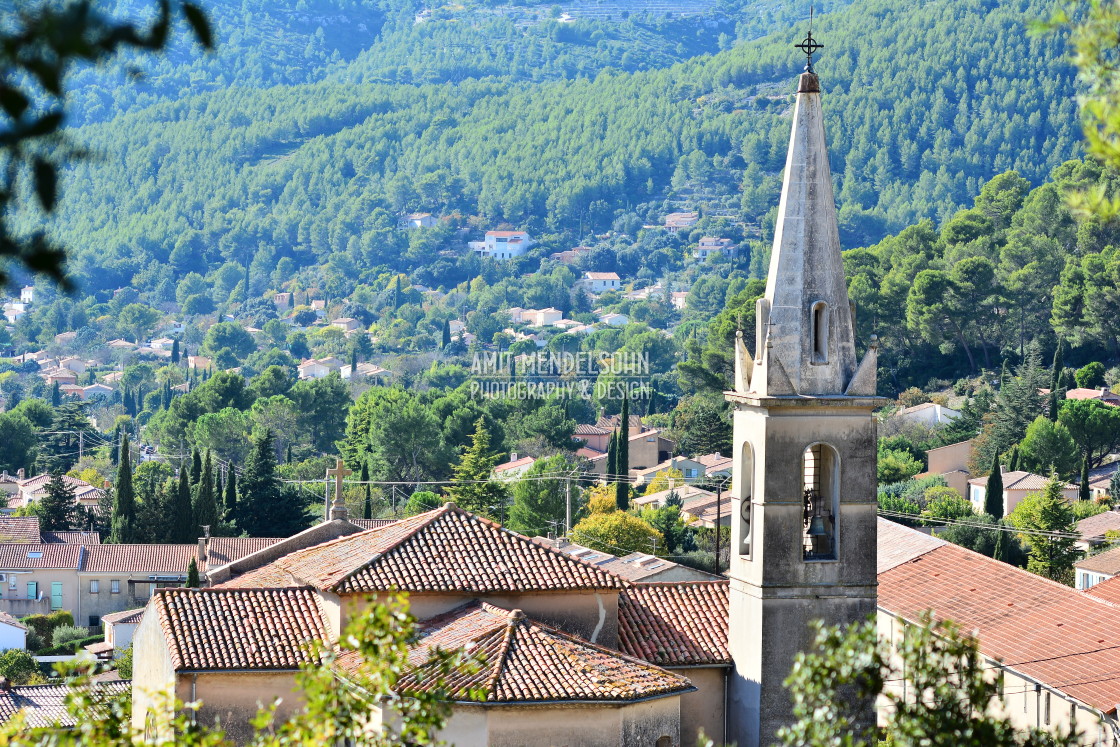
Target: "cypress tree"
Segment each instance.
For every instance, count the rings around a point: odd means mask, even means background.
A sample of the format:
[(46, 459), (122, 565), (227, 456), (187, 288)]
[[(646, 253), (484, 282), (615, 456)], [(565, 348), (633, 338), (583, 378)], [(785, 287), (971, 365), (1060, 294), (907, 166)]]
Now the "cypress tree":
[(219, 521), (217, 501), (214, 490), (212, 460), (209, 448), (206, 453), (202, 474), (199, 483), (196, 487), (192, 509), (194, 526), (200, 529), (205, 526), (215, 529)]
[(351, 347), (350, 352), (350, 373), (351, 381), (354, 381), (357, 372), (358, 360), (358, 350), (356, 345)]
[(650, 394), (647, 409), (647, 414), (656, 414), (660, 405), (658, 390), (655, 383), (651, 383), (650, 390)]
[(1113, 508), (1120, 506), (1120, 469), (1119, 471), (1114, 472), (1109, 483), (1108, 494), (1110, 502)]
[(1079, 500), (1087, 501), (1091, 500), (1091, 493), (1089, 485), (1090, 481), (1090, 470), (1088, 457), (1084, 457), (1082, 464), (1081, 475), (1079, 489)]
[(1064, 364), (1063, 359), (1063, 347), (1064, 343), (1062, 339), (1059, 339), (1053, 356), (1051, 376), (1051, 386), (1050, 384), (1051, 393), (1054, 393), (1061, 388), (1061, 378)]
[(172, 500), (171, 523), (169, 538), (173, 543), (186, 544), (196, 540), (196, 533), (192, 525), (193, 515), (189, 474), (184, 464), (180, 469), (178, 487)]
[(445, 319), (442, 326), (442, 343), (441, 348), (446, 349), (451, 343), (451, 336), (449, 320)]
[(292, 446), (290, 442), (286, 448), (286, 461), (285, 459), (286, 464), (292, 464)]
[(606, 474), (607, 481), (612, 483), (617, 473), (617, 442), (618, 444), (617, 432), (612, 432), (608, 440)]
[(1059, 413), (1060, 405), (1057, 391), (1052, 390), (1048, 396), (1048, 415), (1050, 420), (1057, 423)]
[(173, 342), (170, 359), (172, 364), (178, 364), (180, 360), (180, 353), (179, 342), (176, 338)]
[(201, 456), (197, 449), (192, 449), (192, 462), (190, 472), (190, 483), (192, 487), (198, 484), (202, 473), (202, 461)]
[(985, 500), (985, 512), (997, 519), (1002, 519), (1004, 515), (1004, 506), (1002, 468), (997, 453), (993, 459), (992, 469), (987, 482)]
[(226, 521), (232, 523), (239, 524), (236, 479), (236, 474), (232, 467), (228, 472), (225, 486), (224, 501), (224, 506)]
[(51, 395), (51, 402), (52, 406), (57, 408), (61, 403), (60, 383), (56, 380), (52, 382)]
[(394, 278), (393, 297), (393, 302), (392, 300), (393, 309), (396, 310), (400, 308), (401, 302), (400, 274), (398, 275)]
[(137, 528), (135, 495), (131, 468), (128, 435), (122, 433), (119, 454), (119, 459), (111, 517), (109, 543), (123, 544), (135, 542)]
[(363, 482), (364, 493), (363, 512), (362, 518), (367, 519), (372, 519), (372, 487), (369, 483), (369, 474), (368, 463), (363, 461), (359, 479)]
[(1020, 460), (1019, 447), (1017, 445), (1013, 447), (1009, 461), (1008, 471), (1013, 472), (1018, 470)]
[(192, 557), (189, 562), (187, 572), (187, 578), (185, 584), (185, 588), (200, 588), (200, 582), (198, 568), (195, 558)]
[(618, 477), (616, 484), (616, 504), (620, 510), (627, 510), (630, 504), (629, 467), (628, 445), (629, 441), (629, 396), (624, 396), (621, 407), (619, 436), (616, 450), (617, 456), (616, 468)]

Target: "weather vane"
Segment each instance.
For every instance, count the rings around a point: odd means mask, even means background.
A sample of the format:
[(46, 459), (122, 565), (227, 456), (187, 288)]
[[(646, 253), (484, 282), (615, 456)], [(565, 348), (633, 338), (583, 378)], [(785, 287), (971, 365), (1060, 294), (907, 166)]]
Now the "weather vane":
[(813, 5), (811, 5), (810, 10), (809, 29), (808, 34), (804, 41), (799, 44), (795, 45), (795, 47), (802, 50), (807, 56), (807, 60), (805, 72), (814, 73), (812, 55), (817, 51), (824, 48), (824, 45), (819, 43), (813, 38), (812, 33)]

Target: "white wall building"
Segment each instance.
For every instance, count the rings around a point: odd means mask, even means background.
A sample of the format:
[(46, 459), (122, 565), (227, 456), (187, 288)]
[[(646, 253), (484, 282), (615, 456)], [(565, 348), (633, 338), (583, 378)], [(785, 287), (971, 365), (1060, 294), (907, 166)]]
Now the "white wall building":
[(496, 259), (504, 260), (524, 255), (535, 243), (526, 231), (487, 231), (482, 242), (469, 242), (470, 248), (481, 256)]

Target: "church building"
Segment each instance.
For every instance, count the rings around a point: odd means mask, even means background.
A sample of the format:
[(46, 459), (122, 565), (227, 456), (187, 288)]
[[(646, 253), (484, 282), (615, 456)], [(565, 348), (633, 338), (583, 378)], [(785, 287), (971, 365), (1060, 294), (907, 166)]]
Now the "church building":
[[(135, 638), (133, 720), (142, 727), (165, 693), (205, 703), (198, 717), (237, 728), (263, 703), (282, 696), (281, 717), (301, 703), (294, 679), (311, 639), (335, 640), (366, 599), (397, 590), (407, 592), (420, 629), (417, 656), (434, 642), (457, 642), (492, 654), (477, 684), (486, 694), (484, 702), (456, 702), (444, 737), (459, 745), (694, 745), (701, 730), (718, 744), (769, 745), (792, 712), (784, 684), (797, 652), (810, 647), (810, 620), (844, 623), (866, 618), (876, 611), (876, 409), (875, 342), (857, 359), (853, 310), (846, 293), (817, 77), (810, 67), (800, 76), (778, 222), (765, 297), (758, 302), (754, 355), (738, 334), (735, 389), (725, 394), (734, 407), (733, 524), (729, 580), (638, 584), (450, 505), (369, 530), (317, 541), (297, 536), (211, 572), (212, 589), (162, 589), (153, 597)], [(347, 520), (339, 484), (329, 523)]]

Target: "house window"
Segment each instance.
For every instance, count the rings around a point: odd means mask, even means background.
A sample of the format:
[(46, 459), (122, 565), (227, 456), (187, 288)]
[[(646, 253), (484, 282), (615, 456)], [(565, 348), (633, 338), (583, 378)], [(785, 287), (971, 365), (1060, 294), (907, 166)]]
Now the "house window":
[(835, 450), (827, 444), (815, 444), (804, 450), (802, 467), (803, 483), (803, 560), (837, 560), (836, 525), (838, 510), (838, 457)]
[(38, 582), (32, 581), (27, 583), (27, 599), (38, 599)]
[(90, 580), (90, 593), (94, 594), (99, 593), (99, 580)]
[(111, 580), (111, 593), (115, 594), (120, 592), (120, 584), (119, 580)]
[(90, 615), (88, 618), (88, 626), (91, 628), (95, 628), (101, 626), (101, 620), (100, 616), (96, 615)]
[(819, 365), (828, 364), (828, 338), (829, 328), (828, 305), (821, 300), (813, 304), (811, 311), (811, 336), (812, 350), (811, 363)]

